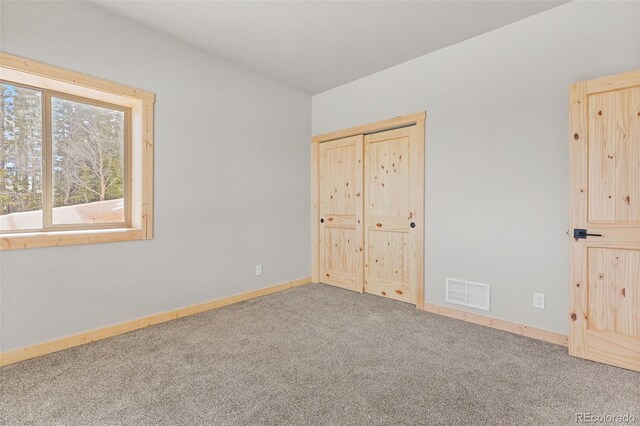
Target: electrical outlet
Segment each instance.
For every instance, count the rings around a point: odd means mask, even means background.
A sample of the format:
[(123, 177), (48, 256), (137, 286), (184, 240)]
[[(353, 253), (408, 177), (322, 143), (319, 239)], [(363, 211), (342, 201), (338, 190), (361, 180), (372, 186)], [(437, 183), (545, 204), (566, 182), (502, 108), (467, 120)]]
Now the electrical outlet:
[(540, 293), (533, 293), (533, 307), (536, 308), (541, 309), (545, 309), (545, 295)]
[(258, 276), (262, 275), (262, 264), (258, 264), (257, 266), (256, 264), (255, 270), (256, 276)]

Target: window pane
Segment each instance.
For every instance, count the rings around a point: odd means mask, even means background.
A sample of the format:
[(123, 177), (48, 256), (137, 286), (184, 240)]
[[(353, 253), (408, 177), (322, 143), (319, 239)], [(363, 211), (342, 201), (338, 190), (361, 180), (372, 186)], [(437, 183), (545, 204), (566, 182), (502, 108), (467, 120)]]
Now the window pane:
[(41, 229), (43, 225), (42, 202), (43, 175), (42, 170), (42, 92), (0, 82), (2, 95), (0, 115), (0, 231)]
[(53, 179), (53, 224), (109, 223), (125, 222), (125, 169), (124, 164), (125, 130), (124, 115), (122, 111), (105, 108), (69, 100), (51, 97), (52, 125)]

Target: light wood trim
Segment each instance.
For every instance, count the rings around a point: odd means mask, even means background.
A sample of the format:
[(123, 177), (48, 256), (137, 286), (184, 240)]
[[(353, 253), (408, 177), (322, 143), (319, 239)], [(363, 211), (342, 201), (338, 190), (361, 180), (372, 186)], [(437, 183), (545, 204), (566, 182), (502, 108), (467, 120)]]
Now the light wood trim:
[(312, 251), (311, 280), (316, 283), (320, 281), (320, 262), (319, 258), (320, 254), (320, 250), (319, 246), (320, 240), (319, 236), (320, 230), (320, 224), (319, 219), (320, 215), (319, 210), (319, 144), (311, 144), (311, 201), (312, 205), (311, 212), (311, 227), (312, 233), (311, 237)]
[[(138, 89), (5, 53), (0, 51), (0, 80), (7, 81), (69, 96), (83, 98), (83, 102), (92, 101), (123, 107), (129, 114), (130, 137), (129, 144), (129, 160), (127, 166), (129, 173), (127, 185), (127, 224), (97, 225), (89, 229), (80, 225), (69, 231), (63, 231), (64, 226), (57, 226), (55, 230), (39, 230), (24, 232), (8, 232), (0, 235), (0, 250), (48, 247), (54, 246), (149, 239), (153, 239), (153, 158), (154, 140), (153, 135), (155, 94)], [(112, 229), (117, 225), (121, 229)], [(51, 153), (44, 152), (45, 157)], [(49, 210), (45, 208), (44, 215)]]
[(0, 367), (29, 359), (104, 339), (180, 318), (204, 312), (273, 293), (310, 283), (310, 277), (307, 277), (252, 291), (246, 292), (183, 308), (95, 330), (55, 340), (11, 351), (0, 353)]
[(398, 128), (417, 124), (418, 121), (426, 119), (426, 112), (422, 111), (417, 113), (397, 117), (368, 124), (358, 126), (342, 130), (327, 133), (315, 136), (312, 137), (312, 143), (317, 143), (326, 142), (332, 140), (339, 139), (360, 134), (365, 134)]
[(597, 93), (623, 89), (638, 86), (638, 80), (640, 80), (640, 70), (635, 70), (615, 75), (598, 78), (586, 81), (586, 93), (588, 95)]
[(425, 304), (423, 310), (432, 313), (496, 329), (563, 346), (568, 346), (568, 338), (566, 335), (525, 325), (460, 310), (433, 304)]
[(143, 239), (153, 239), (153, 227), (154, 219), (153, 215), (154, 197), (154, 101), (145, 98), (141, 106), (142, 111), (140, 112), (143, 122), (141, 135), (139, 135), (142, 139), (140, 145), (142, 160), (140, 173), (142, 182), (141, 197), (141, 204), (140, 227), (143, 232)]
[(7, 234), (0, 236), (0, 250), (8, 250), (34, 248), (51, 247), (82, 244), (101, 243), (131, 241), (144, 239), (143, 230), (139, 229), (127, 228), (128, 229), (88, 230), (60, 231), (40, 232), (13, 234)]
[(413, 193), (413, 197), (422, 201), (416, 204), (416, 214), (415, 221), (419, 228), (416, 238), (416, 246), (419, 252), (416, 259), (417, 271), (417, 288), (415, 289), (416, 299), (416, 308), (420, 310), (424, 310), (424, 289), (425, 285), (424, 278), (424, 263), (425, 253), (424, 249), (425, 229), (424, 213), (425, 193), (425, 146), (426, 142), (425, 131), (425, 119), (417, 121), (416, 125), (413, 131), (416, 139), (415, 150), (414, 155), (418, 154), (420, 167), (418, 167), (418, 178), (416, 182), (412, 182), (412, 185), (410, 189)]
[[(41, 84), (34, 84), (39, 87), (48, 88), (50, 83), (45, 80), (53, 79), (60, 82), (108, 93), (114, 95), (144, 100), (153, 103), (155, 100), (155, 94), (151, 92), (117, 83), (50, 65), (17, 56), (4, 52), (0, 52), (0, 65), (7, 70), (29, 74), (32, 81), (37, 82), (37, 77), (42, 77)], [(68, 89), (61, 92), (69, 93)]]

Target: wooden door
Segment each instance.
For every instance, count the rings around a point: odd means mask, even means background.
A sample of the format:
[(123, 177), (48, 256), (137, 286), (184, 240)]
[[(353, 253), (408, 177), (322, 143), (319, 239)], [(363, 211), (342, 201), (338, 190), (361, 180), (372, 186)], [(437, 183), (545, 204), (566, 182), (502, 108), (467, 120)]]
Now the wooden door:
[(363, 241), (363, 198), (362, 177), (363, 155), (363, 135), (358, 135), (319, 144), (319, 162), (318, 166), (319, 186), (319, 214), (320, 218), (319, 237), (319, 254), (320, 282), (362, 292), (364, 279), (362, 262), (364, 246)]
[(640, 371), (640, 70), (615, 76), (572, 84), (570, 104), (571, 124), (570, 142), (571, 150), (571, 231), (570, 254), (571, 261), (569, 329), (569, 353), (575, 356)]
[(423, 122), (413, 126), (371, 134), (365, 137), (364, 185), (365, 203), (365, 292), (422, 306), (423, 302), (423, 237), (424, 151)]

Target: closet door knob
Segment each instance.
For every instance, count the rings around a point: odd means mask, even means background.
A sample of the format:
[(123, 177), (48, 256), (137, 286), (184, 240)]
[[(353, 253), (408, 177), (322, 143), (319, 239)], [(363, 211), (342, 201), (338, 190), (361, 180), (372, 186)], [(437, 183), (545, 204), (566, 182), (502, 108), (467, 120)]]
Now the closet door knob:
[(415, 222), (411, 222), (410, 225), (411, 228), (415, 228), (416, 226)]
[(321, 223), (324, 223), (324, 219), (322, 217), (320, 220)]

